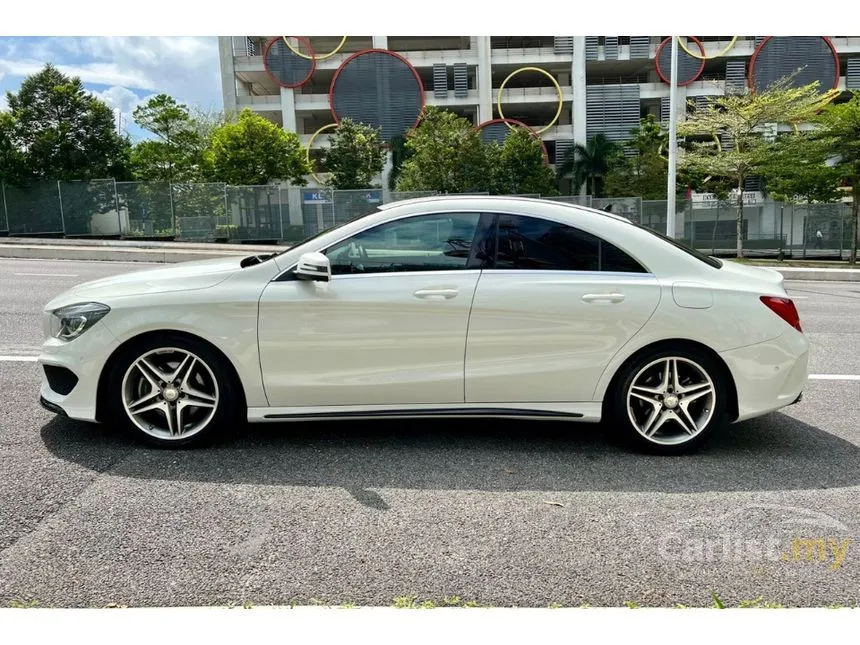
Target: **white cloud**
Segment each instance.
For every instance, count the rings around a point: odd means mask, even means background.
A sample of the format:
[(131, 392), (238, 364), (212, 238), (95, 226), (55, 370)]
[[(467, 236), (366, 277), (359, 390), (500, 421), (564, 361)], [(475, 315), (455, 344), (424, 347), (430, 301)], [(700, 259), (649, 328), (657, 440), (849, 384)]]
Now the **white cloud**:
[(221, 107), (221, 83), (219, 67), (217, 39), (213, 37), (64, 37), (56, 38), (29, 39), (25, 46), (19, 41), (5, 41), (0, 61), (0, 73), (21, 78), (40, 71), (47, 62), (54, 63), (61, 72), (73, 76), (79, 76), (84, 83), (109, 85), (112, 98), (119, 100), (120, 96), (118, 88), (130, 88), (155, 93), (164, 92), (183, 102), (208, 109)]
[(0, 94), (0, 111), (4, 111), (8, 109), (8, 103), (7, 98), (5, 94)]

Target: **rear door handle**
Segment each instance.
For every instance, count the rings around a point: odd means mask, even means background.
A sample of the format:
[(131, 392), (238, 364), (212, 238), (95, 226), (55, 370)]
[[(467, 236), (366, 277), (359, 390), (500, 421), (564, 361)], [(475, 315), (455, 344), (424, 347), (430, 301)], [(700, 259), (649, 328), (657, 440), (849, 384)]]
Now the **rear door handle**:
[(625, 299), (625, 295), (621, 293), (597, 293), (593, 294), (584, 294), (581, 299), (585, 302), (610, 302), (615, 303), (623, 301)]
[(459, 290), (455, 289), (422, 289), (414, 291), (413, 295), (418, 298), (425, 299), (450, 299), (459, 295)]

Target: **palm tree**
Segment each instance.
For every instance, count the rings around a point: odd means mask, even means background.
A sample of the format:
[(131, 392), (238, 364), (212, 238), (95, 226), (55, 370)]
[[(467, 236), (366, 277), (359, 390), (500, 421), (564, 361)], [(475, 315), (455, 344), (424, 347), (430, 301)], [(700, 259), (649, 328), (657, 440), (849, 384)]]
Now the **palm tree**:
[(615, 164), (620, 151), (619, 146), (614, 142), (610, 140), (602, 133), (598, 133), (588, 141), (586, 145), (576, 144), (567, 152), (557, 170), (557, 175), (559, 179), (570, 175), (573, 183), (573, 193), (578, 193), (584, 182), (593, 197), (599, 197), (597, 179), (603, 177)]

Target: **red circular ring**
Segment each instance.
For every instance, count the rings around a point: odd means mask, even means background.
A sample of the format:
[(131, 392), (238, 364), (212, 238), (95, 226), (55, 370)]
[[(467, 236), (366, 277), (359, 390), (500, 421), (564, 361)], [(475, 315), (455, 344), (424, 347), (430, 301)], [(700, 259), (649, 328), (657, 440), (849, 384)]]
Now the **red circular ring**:
[(545, 164), (549, 165), (549, 157), (547, 148), (545, 142), (533, 128), (517, 120), (508, 118), (495, 118), (479, 124), (473, 128), (477, 132), (486, 127), (495, 123), (499, 123), (512, 124), (526, 129), (536, 138), (540, 141), (542, 147)]
[[(312, 78), (316, 65), (315, 53), (308, 38), (301, 36), (277, 36), (269, 40), (266, 44), (263, 53), (263, 60), (265, 72), (271, 80), (281, 87), (292, 89), (299, 87), (307, 83)], [(267, 57), (269, 50), (273, 45), (276, 42), (289, 37), (295, 38), (306, 43), (311, 57), (310, 62), (311, 64), (310, 69), (306, 77), (296, 84), (286, 84), (277, 79), (269, 68)]]
[(403, 56), (399, 53), (384, 49), (376, 48), (370, 48), (353, 53), (344, 60), (335, 72), (331, 82), (328, 98), (331, 112), (336, 123), (340, 123), (340, 119), (335, 111), (333, 99), (333, 94), (337, 80), (341, 72), (350, 61), (362, 55), (370, 53), (382, 53), (398, 59), (406, 64), (416, 79), (418, 84), (421, 102), (419, 112), (414, 124), (409, 129), (414, 129), (420, 121), (424, 112), (426, 105), (425, 89), (422, 82), (419, 74), (414, 66)]
[[(754, 70), (757, 59), (760, 52), (763, 47), (774, 36), (769, 36), (763, 38), (752, 54), (747, 75), (747, 81), (749, 90), (754, 93), (755, 92), (754, 77)], [(833, 86), (829, 89), (838, 89), (841, 70), (838, 53), (830, 37), (820, 36), (830, 48), (834, 58), (835, 66), (835, 78)]]
[[(671, 36), (663, 40), (657, 48), (655, 58), (655, 67), (659, 77), (665, 84), (671, 84), (671, 79), (667, 79), (664, 75), (660, 67), (659, 61), (661, 52), (664, 46), (671, 40)], [(704, 69), (706, 60), (702, 59), (698, 71), (694, 74), (693, 78), (684, 82), (679, 82), (676, 86), (681, 87), (691, 84), (696, 81), (701, 75)], [(705, 50), (702, 42), (694, 36), (687, 37), (694, 41), (698, 46), (702, 56), (705, 56)], [(679, 56), (683, 51), (682, 49)]]

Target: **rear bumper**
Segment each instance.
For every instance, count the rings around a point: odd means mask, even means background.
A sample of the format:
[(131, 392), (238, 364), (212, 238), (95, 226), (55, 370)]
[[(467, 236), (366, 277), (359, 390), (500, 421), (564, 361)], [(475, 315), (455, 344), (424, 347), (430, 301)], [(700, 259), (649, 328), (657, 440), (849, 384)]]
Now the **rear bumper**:
[(808, 377), (809, 342), (803, 334), (790, 330), (773, 340), (721, 353), (732, 374), (737, 389), (738, 405), (738, 422), (760, 416), (799, 402)]

